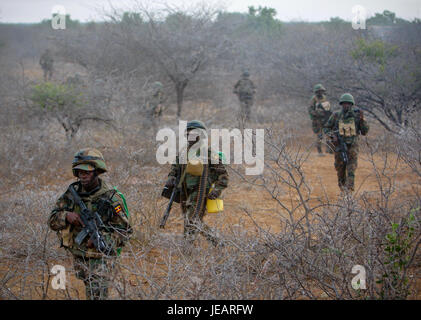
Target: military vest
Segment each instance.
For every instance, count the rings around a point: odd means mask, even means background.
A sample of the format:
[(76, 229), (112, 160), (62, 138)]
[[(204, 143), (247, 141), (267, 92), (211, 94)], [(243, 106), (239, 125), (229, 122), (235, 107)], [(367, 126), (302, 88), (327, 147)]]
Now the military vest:
[[(112, 212), (109, 214), (110, 222), (129, 224), (127, 215), (124, 210), (124, 206), (120, 204), (119, 198), (114, 189), (109, 186), (106, 182), (101, 180), (101, 186), (96, 192), (89, 194), (85, 194), (78, 192), (82, 200), (90, 211), (96, 211), (99, 209), (99, 205), (102, 199), (110, 200)], [(91, 258), (99, 258), (104, 256), (94, 248), (87, 248), (87, 239), (78, 246), (74, 240), (83, 227), (71, 225), (70, 224), (64, 229), (59, 231), (59, 236), (61, 239), (61, 245), (67, 249), (75, 255)], [(80, 214), (80, 208), (73, 200), (71, 195), (68, 190), (63, 196), (66, 200), (69, 206), (68, 211), (73, 211)], [(116, 242), (111, 231), (101, 230), (107, 242), (112, 244)], [(100, 215), (102, 220), (105, 221), (106, 212), (98, 212)]]
[(337, 126), (338, 134), (345, 139), (343, 140), (348, 144), (352, 144), (357, 141), (359, 132), (359, 119), (354, 108), (345, 114), (344, 115), (343, 111), (339, 112), (339, 116), (337, 120)]

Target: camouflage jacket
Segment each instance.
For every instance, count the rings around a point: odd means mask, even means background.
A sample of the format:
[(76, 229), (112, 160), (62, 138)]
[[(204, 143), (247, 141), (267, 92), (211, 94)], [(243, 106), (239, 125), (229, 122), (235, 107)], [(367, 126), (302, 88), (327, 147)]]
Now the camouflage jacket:
[(166, 99), (164, 92), (160, 90), (157, 90), (153, 92), (149, 95), (147, 103), (149, 107), (154, 107), (164, 102)]
[[(132, 230), (130, 225), (129, 218), (122, 200), (113, 188), (100, 179), (100, 186), (91, 193), (85, 193), (79, 181), (73, 184), (76, 190), (85, 204), (89, 209), (94, 211), (99, 210), (99, 206), (100, 200), (106, 200), (111, 205), (98, 212), (106, 227), (105, 230), (100, 230), (107, 242), (117, 249), (122, 247), (128, 239)], [(88, 237), (78, 246), (74, 241), (76, 236), (82, 229), (82, 227), (69, 224), (66, 218), (66, 211), (80, 213), (80, 207), (74, 201), (68, 188), (65, 193), (58, 199), (55, 206), (49, 216), (48, 223), (51, 229), (57, 232), (62, 246), (64, 247), (75, 255), (93, 258), (99, 258), (103, 255), (94, 248), (87, 248)]]
[(41, 57), (39, 62), (42, 67), (45, 68), (51, 68), (53, 64), (54, 61), (51, 55), (47, 53), (44, 53)]
[(234, 89), (234, 93), (239, 95), (240, 99), (242, 97), (251, 97), (255, 94), (256, 88), (254, 84), (250, 79), (246, 78), (242, 78), (235, 84)]
[[(213, 184), (213, 190), (217, 190), (220, 196), (222, 192), (228, 185), (228, 174), (224, 164), (222, 162), (222, 156), (218, 153), (214, 153), (209, 148), (208, 157), (208, 162), (209, 166), (207, 186), (206, 185), (207, 190), (206, 194), (209, 193), (210, 188)], [(200, 176), (195, 176), (190, 174), (186, 172), (182, 185), (182, 200), (186, 200), (189, 195), (198, 190), (200, 182)], [(179, 159), (177, 156), (176, 164), (172, 164), (170, 173), (169, 173), (168, 177), (176, 177), (181, 168), (181, 176), (188, 165), (184, 164), (179, 164)], [(214, 160), (218, 158), (218, 164), (212, 164), (211, 162), (212, 156)]]
[[(345, 114), (343, 110), (334, 112), (325, 124), (323, 129), (326, 134), (338, 133), (342, 136), (344, 136), (344, 139), (347, 144), (353, 144), (358, 142), (358, 136), (367, 134), (369, 130), (369, 126), (366, 120), (361, 121), (360, 116), (360, 111), (357, 107), (352, 107), (352, 109)], [(350, 131), (356, 131), (345, 135), (340, 130), (344, 124), (355, 128)]]
[(325, 95), (320, 99), (315, 95), (311, 98), (310, 103), (310, 105), (308, 109), (308, 112), (311, 120), (319, 121), (323, 123), (324, 123), (328, 120), (332, 113), (329, 101), (327, 100)]

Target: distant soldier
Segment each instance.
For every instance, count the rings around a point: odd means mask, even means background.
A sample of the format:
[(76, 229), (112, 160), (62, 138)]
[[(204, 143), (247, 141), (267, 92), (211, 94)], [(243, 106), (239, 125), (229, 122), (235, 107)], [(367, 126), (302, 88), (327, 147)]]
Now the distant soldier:
[(249, 78), (249, 71), (244, 71), (240, 80), (235, 84), (234, 88), (233, 93), (237, 94), (240, 102), (241, 108), (241, 115), (244, 120), (249, 120), (250, 110), (253, 105), (254, 96), (256, 92), (256, 88), (253, 82)]
[[(206, 237), (215, 246), (221, 244), (220, 240), (215, 236), (213, 232), (203, 221), (206, 208), (206, 199), (215, 199), (219, 198), (222, 192), (228, 185), (228, 175), (225, 166), (222, 162), (222, 154), (208, 149), (208, 163), (194, 165), (190, 162), (187, 164), (180, 164), (179, 157), (177, 157), (177, 163), (172, 165), (166, 184), (167, 188), (172, 189), (175, 187), (177, 174), (181, 177), (178, 185), (181, 190), (180, 202), (184, 217), (184, 238), (191, 244), (194, 240), (197, 234), (200, 233)], [(194, 120), (187, 123), (187, 134), (193, 135), (192, 130), (197, 129), (206, 131), (206, 126), (200, 121)], [(189, 151), (194, 144), (200, 142), (200, 137), (197, 135), (195, 141), (189, 141), (187, 149)], [(199, 198), (201, 186), (205, 189), (202, 198)], [(212, 159), (218, 163), (214, 164), (211, 163)]]
[(152, 84), (149, 94), (146, 99), (146, 108), (150, 118), (154, 127), (158, 127), (163, 111), (163, 103), (167, 100), (163, 90), (163, 86), (161, 82), (157, 81)]
[[(78, 178), (77, 182), (72, 183), (64, 194), (58, 200), (48, 219), (48, 223), (51, 229), (57, 232), (62, 246), (73, 255), (76, 277), (84, 282), (86, 291), (86, 298), (90, 300), (106, 299), (108, 295), (108, 288), (114, 265), (116, 259), (132, 231), (130, 226), (128, 212), (124, 196), (114, 188), (110, 187), (106, 182), (99, 178), (100, 174), (107, 171), (104, 159), (101, 153), (95, 149), (88, 148), (81, 150), (75, 154), (72, 166), (73, 175)], [(71, 185), (88, 209), (98, 213), (103, 225), (99, 230), (112, 252), (106, 253), (100, 251), (94, 246), (95, 238), (90, 235), (86, 236), (81, 243), (77, 244), (78, 235), (85, 231), (84, 224), (81, 218), (81, 208), (70, 191)]]
[(80, 74), (77, 73), (73, 76), (71, 76), (67, 77), (66, 82), (65, 82), (68, 86), (77, 88), (78, 87), (82, 87), (84, 84), (84, 82)]
[(360, 134), (365, 136), (369, 130), (368, 124), (364, 118), (362, 110), (355, 107), (354, 97), (348, 93), (344, 93), (340, 98), (339, 102), (343, 110), (333, 113), (325, 125), (324, 132), (331, 135), (333, 138), (333, 143), (335, 147), (335, 168), (337, 172), (338, 180), (338, 184), (341, 190), (345, 190), (354, 191), (355, 172), (357, 168), (357, 162), (359, 150), (358, 139)]
[[(321, 145), (323, 140), (323, 126), (327, 121), (332, 114), (331, 109), (330, 103), (327, 99), (325, 94), (326, 90), (321, 84), (315, 85), (313, 90), (315, 95), (311, 98), (310, 105), (308, 109), (309, 114), (312, 121), (312, 126), (313, 132), (317, 135), (317, 139), (316, 144), (319, 155), (323, 154)], [(326, 138), (326, 153), (333, 153), (333, 147), (329, 138)]]
[(44, 73), (43, 78), (44, 76), (44, 81), (51, 80), (53, 72), (53, 63), (54, 61), (50, 49), (46, 49), (46, 50), (42, 55), (39, 62), (42, 68)]

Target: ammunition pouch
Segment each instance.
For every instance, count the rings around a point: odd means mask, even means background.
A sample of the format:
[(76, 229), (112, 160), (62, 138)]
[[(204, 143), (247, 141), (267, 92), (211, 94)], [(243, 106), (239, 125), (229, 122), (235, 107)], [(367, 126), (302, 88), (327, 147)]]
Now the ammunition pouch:
[(346, 137), (353, 137), (357, 135), (356, 131), (356, 127), (354, 119), (352, 118), (351, 120), (346, 122), (342, 120), (339, 121), (338, 130), (339, 128), (339, 135)]
[(242, 100), (251, 100), (253, 98), (253, 94), (249, 93), (241, 92), (239, 94), (239, 98)]
[(203, 163), (199, 160), (190, 160), (187, 165), (186, 170), (187, 173), (194, 176), (201, 176), (203, 173), (203, 168), (204, 170)]
[(61, 246), (66, 247), (71, 247), (73, 244), (73, 232), (72, 234), (71, 229), (72, 225), (69, 224), (66, 228), (61, 230), (58, 232), (60, 240), (61, 240)]
[(321, 103), (322, 108), (326, 111), (330, 111), (331, 107), (329, 102), (327, 101)]

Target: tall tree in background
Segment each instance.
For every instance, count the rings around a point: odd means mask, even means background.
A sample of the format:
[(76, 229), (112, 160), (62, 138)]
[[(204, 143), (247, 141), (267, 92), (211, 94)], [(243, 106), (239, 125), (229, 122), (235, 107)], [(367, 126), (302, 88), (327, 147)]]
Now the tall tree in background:
[[(130, 39), (130, 48), (152, 61), (165, 73), (174, 85), (177, 101), (177, 116), (180, 117), (184, 100), (184, 92), (186, 88), (198, 72), (205, 69), (211, 61), (217, 57), (219, 53), (225, 49), (225, 44), (223, 39), (215, 28), (213, 20), (217, 13), (217, 9), (202, 5), (192, 9), (184, 10), (174, 7), (165, 6), (161, 8), (150, 9), (139, 2), (138, 5), (130, 15), (112, 15), (115, 21), (124, 26), (120, 30), (125, 38)], [(129, 17), (136, 17), (137, 21), (127, 23)]]

